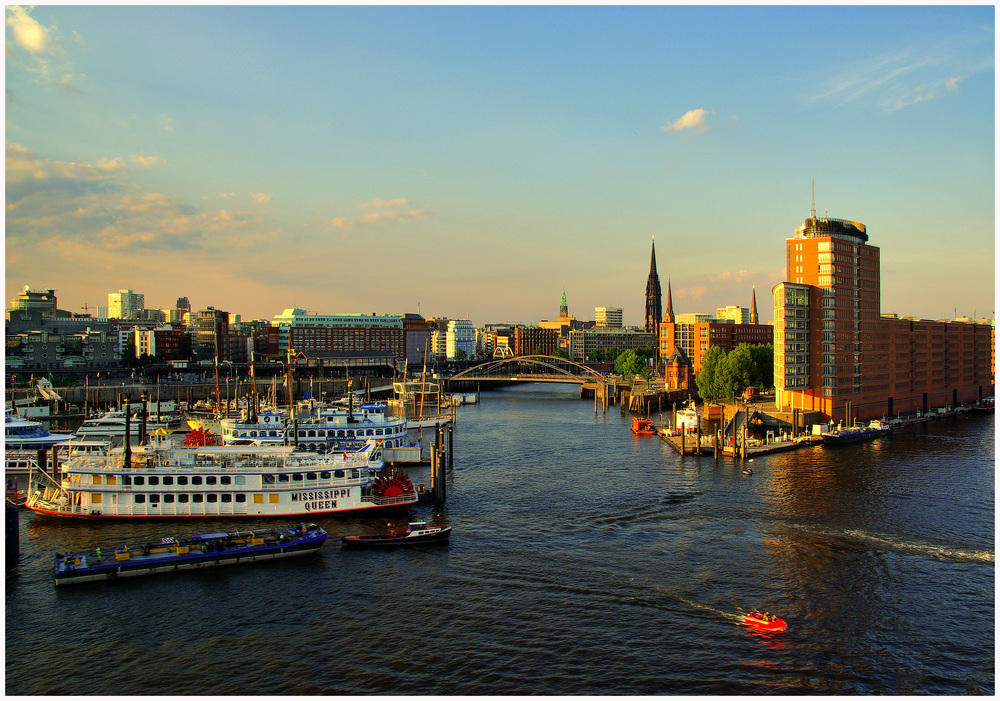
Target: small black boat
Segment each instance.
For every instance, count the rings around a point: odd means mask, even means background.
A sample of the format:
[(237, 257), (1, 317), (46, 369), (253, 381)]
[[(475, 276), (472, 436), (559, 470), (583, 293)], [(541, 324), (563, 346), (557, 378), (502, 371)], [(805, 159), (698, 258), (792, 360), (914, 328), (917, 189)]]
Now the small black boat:
[(386, 533), (374, 535), (348, 535), (342, 537), (342, 544), (346, 547), (380, 547), (440, 543), (448, 542), (450, 535), (451, 527), (444, 527), (430, 526), (424, 521), (410, 522), (406, 527), (394, 528), (389, 523), (389, 529)]

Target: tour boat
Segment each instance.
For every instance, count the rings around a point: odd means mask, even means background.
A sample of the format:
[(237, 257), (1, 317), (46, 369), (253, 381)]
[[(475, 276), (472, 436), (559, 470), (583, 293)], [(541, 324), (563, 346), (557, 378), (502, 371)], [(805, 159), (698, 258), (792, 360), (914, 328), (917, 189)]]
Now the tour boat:
[(785, 621), (775, 616), (754, 610), (750, 612), (744, 617), (743, 622), (752, 628), (765, 631), (777, 631), (784, 630), (787, 626)]
[(985, 397), (977, 404), (972, 407), (973, 411), (979, 413), (994, 413), (995, 409), (995, 399), (992, 395), (988, 397)]
[(686, 431), (691, 432), (695, 431), (698, 425), (698, 416), (696, 408), (693, 402), (689, 400), (687, 407), (676, 411), (676, 424), (675, 429), (681, 431)]
[(209, 517), (297, 517), (407, 506), (419, 500), (409, 476), (383, 462), (380, 446), (373, 440), (357, 452), (322, 454), (295, 452), (292, 447), (212, 446), (187, 448), (174, 446), (166, 437), (155, 436), (147, 446), (132, 451), (127, 444), (104, 455), (78, 455), (62, 464), (60, 482), (37, 470), (32, 475), (25, 507), (43, 516), (107, 519)]
[(889, 428), (881, 426), (881, 421), (879, 426), (870, 425), (866, 427), (857, 426), (845, 428), (839, 426), (835, 429), (821, 434), (824, 444), (832, 445), (856, 442), (874, 439), (888, 433)]
[(285, 411), (270, 411), (257, 413), (255, 419), (221, 419), (222, 440), (225, 445), (295, 445), (306, 450), (323, 453), (359, 450), (369, 439), (381, 440), (383, 449), (403, 447), (407, 444), (407, 423), (404, 417), (387, 416), (385, 404), (364, 404), (356, 408), (302, 403), (297, 409), (297, 417), (291, 420)]
[(651, 419), (633, 418), (631, 428), (632, 432), (638, 435), (655, 435), (656, 432)]
[(452, 527), (443, 527), (429, 526), (425, 521), (409, 522), (406, 527), (394, 528), (389, 523), (387, 532), (383, 534), (371, 535), (350, 535), (342, 536), (342, 544), (346, 547), (381, 547), (446, 542), (449, 538)]
[(4, 444), (5, 450), (47, 450), (52, 446), (65, 441), (71, 438), (71, 434), (51, 434), (42, 422), (32, 420), (18, 415), (9, 409), (5, 413), (5, 433)]
[(327, 538), (327, 532), (315, 524), (302, 523), (295, 527), (228, 533), (215, 533), (181, 538), (172, 536), (163, 538), (159, 543), (139, 545), (124, 544), (103, 555), (101, 549), (73, 554), (57, 554), (55, 560), (55, 586), (161, 573), (303, 556), (316, 554)]

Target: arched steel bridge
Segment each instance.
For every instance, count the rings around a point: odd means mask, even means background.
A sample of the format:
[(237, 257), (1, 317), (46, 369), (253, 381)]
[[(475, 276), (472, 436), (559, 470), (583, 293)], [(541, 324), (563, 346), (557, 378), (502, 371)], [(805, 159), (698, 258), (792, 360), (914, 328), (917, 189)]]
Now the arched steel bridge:
[(544, 355), (534, 355), (497, 359), (471, 367), (449, 378), (449, 382), (486, 382), (490, 381), (505, 382), (546, 382), (583, 384), (589, 382), (603, 382), (603, 376), (589, 367), (564, 358)]

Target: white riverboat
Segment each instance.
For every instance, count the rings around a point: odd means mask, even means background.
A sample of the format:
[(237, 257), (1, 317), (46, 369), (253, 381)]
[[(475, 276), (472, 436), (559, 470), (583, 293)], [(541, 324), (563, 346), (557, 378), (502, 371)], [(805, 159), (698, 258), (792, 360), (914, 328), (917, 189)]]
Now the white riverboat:
[(381, 441), (384, 451), (407, 446), (407, 423), (404, 417), (388, 416), (384, 404), (364, 404), (357, 408), (300, 403), (296, 410), (296, 418), (290, 419), (286, 411), (269, 411), (257, 413), (255, 420), (243, 419), (222, 419), (221, 424), (223, 445), (296, 445), (300, 449), (321, 453), (359, 450), (369, 440)]
[(104, 455), (76, 455), (62, 465), (60, 482), (37, 470), (32, 476), (25, 507), (42, 516), (115, 519), (162, 517), (296, 517), (407, 506), (419, 500), (412, 483), (407, 475), (383, 463), (380, 446), (373, 441), (357, 452), (322, 455), (293, 451), (292, 447), (261, 447), (247, 446), (176, 448), (167, 441), (154, 441), (145, 448), (130, 452), (119, 448)]
[(5, 433), (4, 444), (5, 450), (46, 450), (52, 446), (65, 441), (71, 438), (71, 434), (56, 434), (50, 433), (43, 423), (20, 416), (9, 409), (5, 414)]
[[(100, 438), (123, 439), (125, 434), (126, 416), (124, 410), (112, 410), (102, 414), (85, 419), (75, 433), (78, 438)], [(184, 427), (184, 420), (177, 416), (161, 416), (161, 421), (156, 421), (154, 416), (146, 416), (146, 431), (147, 435), (160, 428), (171, 431), (180, 430)], [(134, 439), (140, 438), (142, 430), (142, 416), (134, 413), (129, 420), (129, 434)]]

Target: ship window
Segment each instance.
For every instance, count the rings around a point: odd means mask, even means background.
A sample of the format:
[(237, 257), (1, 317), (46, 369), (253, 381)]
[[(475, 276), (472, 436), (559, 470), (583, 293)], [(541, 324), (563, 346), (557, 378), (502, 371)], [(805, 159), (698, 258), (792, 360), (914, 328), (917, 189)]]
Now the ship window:
[(191, 480), (191, 484), (194, 485), (201, 485), (202, 483), (202, 477), (200, 476), (192, 476)]
[(321, 480), (322, 479), (330, 479), (331, 475), (331, 473), (327, 471), (325, 471), (320, 473)]
[(315, 480), (316, 478), (316, 473), (311, 472), (306, 474), (305, 476), (307, 480)]
[(342, 470), (337, 470), (335, 471), (334, 472), (334, 477), (340, 479), (344, 478), (344, 471)]
[(145, 503), (145, 495), (143, 494), (134, 494), (134, 503), (138, 504), (142, 504)]
[(224, 485), (228, 485), (231, 484), (232, 480), (230, 476), (226, 475), (227, 476), (221, 476), (220, 479), (220, 484)]
[(214, 476), (206, 476), (205, 480), (205, 484), (208, 485), (215, 485), (216, 483), (216, 477)]
[(188, 483), (188, 477), (186, 476), (178, 476), (177, 479), (177, 485), (187, 485)]
[(206, 501), (209, 503), (217, 503), (218, 499), (218, 495), (213, 493), (211, 494), (207, 494), (206, 497)]
[(274, 484), (275, 476), (270, 474), (262, 475), (262, 484), (267, 485)]
[(114, 475), (109, 475), (106, 479), (106, 483), (109, 485), (113, 485), (117, 484), (117, 477)]
[(192, 502), (195, 503), (202, 503), (204, 498), (203, 494), (198, 493), (200, 494), (195, 494), (191, 495), (192, 497)]
[(163, 502), (166, 503), (174, 503), (175, 498), (173, 494), (164, 494), (163, 497)]
[(150, 494), (149, 497), (149, 501), (151, 504), (155, 504), (159, 503), (160, 499), (160, 495), (156, 494)]
[(174, 480), (173, 476), (164, 476), (163, 479), (163, 485), (172, 485), (174, 484)]
[(235, 496), (235, 501), (238, 503), (244, 503), (247, 501), (246, 496), (246, 494), (242, 493), (237, 493)]
[(134, 479), (134, 484), (138, 486), (144, 485), (144, 477), (140, 476), (136, 476)]
[(240, 485), (244, 485), (245, 483), (245, 477), (241, 475), (235, 477), (235, 484)]
[(122, 481), (123, 485), (131, 485), (132, 481), (131, 476), (129, 475), (123, 475), (123, 479)]
[(376, 436), (380, 436), (383, 435), (383, 430), (380, 428), (375, 430), (375, 434)]
[(102, 476), (100, 475), (92, 475), (92, 483), (95, 484), (101, 484), (102, 482)]
[(100, 504), (102, 501), (102, 493), (92, 493), (91, 496), (91, 504)]
[(148, 484), (151, 485), (159, 485), (159, 477), (157, 476), (150, 476), (148, 479)]
[(263, 494), (262, 494), (257, 493), (253, 495), (253, 503), (256, 504), (262, 504), (263, 502)]
[(373, 431), (372, 429), (368, 429), (365, 435), (370, 436), (374, 436)]
[(221, 496), (221, 502), (226, 503), (231, 503), (232, 499), (232, 495), (228, 493), (223, 493)]
[(292, 477), (293, 481), (303, 481), (303, 475), (300, 473), (294, 473)]
[(269, 503), (271, 504), (275, 504), (279, 503), (279, 499), (280, 495), (276, 494), (270, 494), (268, 495), (269, 499)]
[(187, 494), (178, 494), (177, 499), (178, 503), (188, 503), (189, 499), (189, 495)]
[(351, 477), (354, 479), (358, 479), (360, 476), (360, 470), (358, 469), (352, 469), (351, 472)]
[(289, 475), (285, 474), (279, 474), (278, 477), (279, 482), (288, 482), (291, 480), (290, 479)]
[[(337, 437), (342, 438), (346, 437), (345, 436), (345, 432), (344, 430), (340, 430), (338, 431), (337, 432)], [(353, 430), (347, 432), (347, 437), (353, 437)]]

